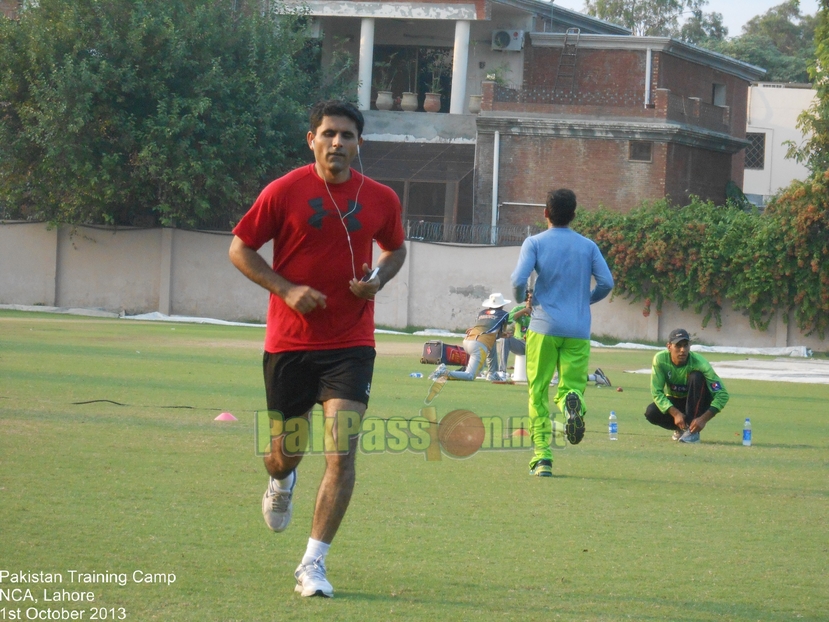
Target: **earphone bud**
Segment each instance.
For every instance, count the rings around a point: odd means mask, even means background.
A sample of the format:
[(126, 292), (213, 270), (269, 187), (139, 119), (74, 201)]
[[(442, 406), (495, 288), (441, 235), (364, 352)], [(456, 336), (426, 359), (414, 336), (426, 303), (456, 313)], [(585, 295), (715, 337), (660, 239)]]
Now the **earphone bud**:
[(360, 152), (360, 147), (358, 144), (357, 149), (357, 153), (359, 156)]
[(315, 144), (315, 142), (313, 138), (310, 142), (310, 147), (313, 148)]

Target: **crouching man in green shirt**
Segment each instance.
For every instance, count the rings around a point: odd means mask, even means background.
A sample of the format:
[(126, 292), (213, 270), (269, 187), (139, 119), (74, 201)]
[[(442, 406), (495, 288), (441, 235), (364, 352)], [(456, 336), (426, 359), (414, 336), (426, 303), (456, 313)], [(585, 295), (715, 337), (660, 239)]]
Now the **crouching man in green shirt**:
[(650, 423), (674, 431), (673, 440), (689, 443), (700, 442), (700, 432), (706, 425), (728, 402), (729, 395), (721, 380), (708, 362), (699, 354), (690, 352), (690, 338), (687, 330), (679, 328), (670, 333), (666, 350), (656, 354), (653, 360), (651, 378), (651, 394), (654, 402), (646, 408), (645, 417)]

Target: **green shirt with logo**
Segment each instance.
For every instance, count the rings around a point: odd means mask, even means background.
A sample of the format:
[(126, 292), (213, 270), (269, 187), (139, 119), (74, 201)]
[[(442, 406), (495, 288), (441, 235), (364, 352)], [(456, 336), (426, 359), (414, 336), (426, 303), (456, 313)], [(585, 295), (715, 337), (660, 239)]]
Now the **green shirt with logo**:
[(651, 394), (654, 402), (662, 413), (667, 412), (672, 405), (669, 397), (684, 399), (688, 394), (688, 374), (694, 371), (700, 371), (705, 378), (707, 386), (713, 398), (710, 410), (715, 414), (723, 409), (728, 401), (729, 395), (721, 380), (707, 360), (695, 352), (690, 352), (686, 364), (682, 366), (673, 365), (669, 350), (662, 350), (654, 356), (652, 365), (651, 382)]

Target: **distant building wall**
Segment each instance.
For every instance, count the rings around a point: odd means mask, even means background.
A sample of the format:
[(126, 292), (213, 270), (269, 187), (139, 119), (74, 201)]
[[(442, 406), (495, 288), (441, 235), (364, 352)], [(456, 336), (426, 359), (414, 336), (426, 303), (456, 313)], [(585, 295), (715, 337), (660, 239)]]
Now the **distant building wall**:
[(815, 97), (815, 90), (806, 85), (787, 85), (768, 83), (760, 83), (751, 86), (748, 95), (748, 105), (747, 134), (762, 134), (764, 138), (764, 146), (762, 168), (746, 168), (743, 192), (762, 205), (779, 190), (786, 187), (794, 180), (807, 178), (809, 174), (808, 168), (792, 159), (786, 159), (787, 147), (784, 143), (789, 140), (800, 146), (805, 137), (797, 127), (797, 120), (800, 114), (811, 105)]
[[(0, 224), (0, 304), (35, 304), (70, 307), (98, 307), (130, 314), (157, 311), (167, 314), (199, 316), (230, 320), (265, 321), (269, 295), (238, 272), (227, 257), (232, 234), (215, 234), (167, 229), (46, 228), (43, 224)], [(380, 292), (375, 303), (376, 323), (391, 327), (419, 326), (461, 330), (469, 328), (489, 293), (500, 292), (508, 299), (513, 299), (510, 276), (518, 259), (519, 247), (478, 247), (428, 244), (409, 241), (407, 260), (399, 275)], [(829, 351), (829, 341), (801, 335), (791, 322), (787, 325), (778, 317), (764, 333), (750, 328), (744, 314), (725, 305), (721, 330), (712, 323), (703, 330), (700, 316), (666, 302), (661, 313), (643, 316), (640, 302), (633, 305), (622, 299), (606, 300), (592, 306), (592, 333), (625, 341), (665, 342), (671, 329), (683, 325), (697, 341), (714, 345), (766, 346), (805, 346), (817, 351)], [(259, 252), (270, 262), (270, 245)]]
[[(658, 199), (665, 196), (666, 153), (669, 146), (665, 143), (654, 143), (651, 162), (633, 161), (629, 160), (629, 140), (571, 138), (564, 136), (550, 136), (502, 135), (500, 139), (499, 202), (545, 203), (548, 190), (564, 187), (572, 189), (576, 194), (582, 207), (592, 210), (602, 205), (621, 211), (628, 211), (647, 199)], [(480, 134), (478, 146), (478, 197), (475, 223), (490, 222), (493, 173), (493, 134)], [(543, 221), (543, 209), (505, 206), (500, 209), (498, 221), (500, 225), (530, 225)]]

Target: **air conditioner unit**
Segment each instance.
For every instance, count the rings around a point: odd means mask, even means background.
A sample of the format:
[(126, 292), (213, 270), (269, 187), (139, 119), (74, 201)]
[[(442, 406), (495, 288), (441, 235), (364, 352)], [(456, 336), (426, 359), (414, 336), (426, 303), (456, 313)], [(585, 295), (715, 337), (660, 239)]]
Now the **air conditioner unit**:
[(523, 48), (524, 34), (524, 30), (495, 30), (492, 34), (492, 49), (504, 51), (519, 51)]

